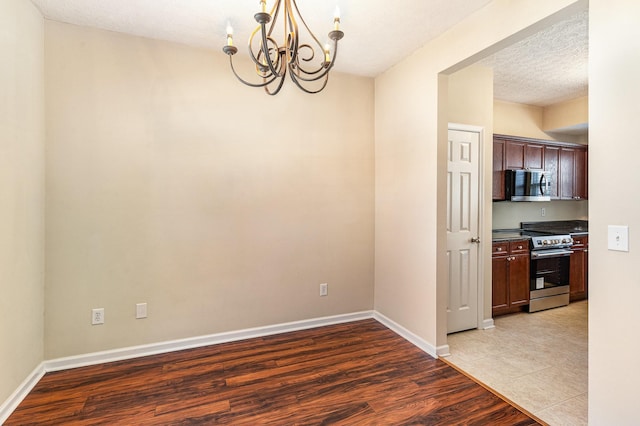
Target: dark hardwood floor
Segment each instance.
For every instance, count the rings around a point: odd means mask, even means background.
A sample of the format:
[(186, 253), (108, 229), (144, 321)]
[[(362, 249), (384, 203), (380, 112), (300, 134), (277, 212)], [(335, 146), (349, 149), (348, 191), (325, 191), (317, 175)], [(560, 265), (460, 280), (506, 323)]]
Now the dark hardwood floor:
[(321, 424), (365, 425), (534, 425), (539, 423), (441, 361), (432, 358), (376, 321), (365, 320), (356, 322), (266, 337), (46, 374), (9, 418), (5, 425), (91, 425), (98, 424), (155, 425), (220, 424), (249, 425), (272, 424), (276, 425)]

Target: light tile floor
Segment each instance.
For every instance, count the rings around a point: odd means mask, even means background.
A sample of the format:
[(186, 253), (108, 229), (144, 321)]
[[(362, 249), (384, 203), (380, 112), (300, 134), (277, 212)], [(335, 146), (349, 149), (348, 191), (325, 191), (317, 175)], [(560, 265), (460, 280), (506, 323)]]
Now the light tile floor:
[(588, 391), (588, 301), (580, 301), (568, 306), (534, 313), (522, 313), (495, 318), (495, 328), (486, 330), (472, 330), (448, 335), (451, 356), (445, 357), (448, 361), (552, 426), (577, 425), (587, 425)]

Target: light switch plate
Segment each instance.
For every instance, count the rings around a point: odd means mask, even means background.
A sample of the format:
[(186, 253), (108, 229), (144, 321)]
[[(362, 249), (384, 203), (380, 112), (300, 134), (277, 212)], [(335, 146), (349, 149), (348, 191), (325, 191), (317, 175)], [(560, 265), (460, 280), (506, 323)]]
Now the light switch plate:
[(143, 303), (137, 303), (136, 306), (136, 319), (148, 318), (147, 317), (147, 303), (145, 302)]
[(620, 226), (608, 225), (608, 249), (615, 251), (620, 251), (629, 252), (629, 233), (628, 226)]

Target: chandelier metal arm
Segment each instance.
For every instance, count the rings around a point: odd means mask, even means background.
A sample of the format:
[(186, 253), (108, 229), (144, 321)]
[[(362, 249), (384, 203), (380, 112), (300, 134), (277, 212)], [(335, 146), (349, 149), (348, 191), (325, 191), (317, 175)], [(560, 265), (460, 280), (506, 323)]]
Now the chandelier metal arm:
[(264, 89), (267, 94), (272, 96), (275, 95), (280, 92), (281, 89), (285, 80), (284, 76), (282, 77), (281, 77), (279, 82), (275, 90), (272, 93), (269, 89), (269, 86), (267, 85), (264, 86)]
[[(253, 87), (259, 88), (261, 87), (265, 87), (272, 83), (279, 78), (284, 81), (284, 76), (276, 76), (278, 75), (272, 76), (263, 76), (264, 82), (262, 83), (252, 83), (245, 80), (236, 72), (232, 59), (232, 55), (229, 55), (230, 63), (231, 68), (233, 73), (239, 81), (248, 86)], [(270, 77), (272, 79), (267, 80)], [(280, 87), (282, 84), (280, 82)]]
[[(261, 64), (255, 60), (255, 56), (252, 54), (254, 57), (254, 62), (259, 66), (267, 66), (270, 71), (274, 76), (283, 77), (286, 73), (286, 68), (284, 68), (285, 72), (283, 72), (280, 76), (280, 72), (276, 70), (276, 68), (272, 60), (269, 51), (268, 43), (270, 40), (274, 43), (276, 48), (278, 48), (277, 44), (272, 38), (268, 37), (265, 29), (265, 24), (261, 24), (262, 28), (261, 35), (262, 36), (261, 51), (265, 58), (265, 64)], [(280, 49), (276, 52), (277, 64), (284, 59), (279, 56), (281, 56)]]
[[(326, 86), (328, 82), (328, 74), (325, 73), (324, 76), (325, 79), (321, 86), (316, 90), (310, 90), (305, 87), (299, 82), (299, 78), (293, 73), (290, 74), (291, 79), (298, 88), (307, 93), (311, 94), (315, 94), (321, 92)], [(309, 80), (302, 80), (305, 81), (311, 81)], [(318, 78), (314, 80), (318, 80), (320, 78)]]
[[(335, 40), (334, 47), (334, 53), (333, 57), (330, 62), (323, 62), (322, 64), (323, 66), (317, 70), (312, 72), (307, 72), (299, 67), (298, 68), (301, 72), (307, 75), (314, 76), (310, 78), (304, 77), (300, 72), (296, 72), (295, 70), (290, 68), (289, 70), (291, 73), (293, 79), (294, 74), (298, 80), (307, 82), (311, 82), (319, 80), (328, 75), (334, 65), (337, 56), (338, 44)], [(315, 75), (319, 73), (322, 74)]]

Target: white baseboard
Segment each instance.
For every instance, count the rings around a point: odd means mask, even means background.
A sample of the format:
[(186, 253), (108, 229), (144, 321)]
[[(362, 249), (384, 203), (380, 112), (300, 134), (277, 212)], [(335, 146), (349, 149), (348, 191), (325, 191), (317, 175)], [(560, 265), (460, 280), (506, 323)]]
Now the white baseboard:
[(495, 326), (493, 318), (489, 319), (482, 320), (481, 329), (485, 330), (495, 328)]
[[(438, 349), (431, 344), (382, 314), (374, 311), (373, 318), (375, 319), (393, 331), (428, 354), (435, 358), (438, 358)], [(448, 345), (446, 345), (446, 350), (448, 354)]]
[(4, 422), (35, 386), (45, 373), (110, 362), (123, 360), (176, 351), (277, 334), (373, 318), (425, 352), (435, 358), (448, 355), (450, 346), (446, 345), (437, 348), (395, 322), (381, 314), (374, 311), (364, 311), (355, 313), (332, 316), (266, 326), (164, 342), (85, 354), (43, 361), (25, 380), (19, 387), (0, 407), (0, 425)]
[(45, 373), (98, 364), (129, 359), (229, 342), (307, 329), (373, 318), (373, 311), (365, 311), (355, 313), (339, 315), (273, 325), (183, 339), (92, 353), (43, 361), (18, 388), (0, 407), (0, 425), (4, 423), (11, 414), (35, 386)]
[(437, 347), (436, 349), (436, 353), (438, 357), (445, 357), (450, 355), (450, 348), (448, 344), (446, 345), (442, 345)]
[(45, 375), (44, 363), (37, 366), (12, 394), (0, 406), (0, 425), (2, 425), (40, 380)]
[(129, 347), (50, 360), (44, 362), (45, 372), (57, 371), (109, 362), (117, 361), (165, 353), (248, 339), (301, 330), (373, 318), (373, 311), (364, 311), (362, 312), (325, 317), (234, 331), (194, 337), (145, 345)]

